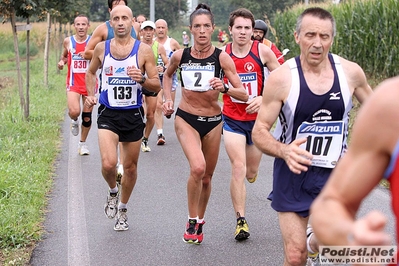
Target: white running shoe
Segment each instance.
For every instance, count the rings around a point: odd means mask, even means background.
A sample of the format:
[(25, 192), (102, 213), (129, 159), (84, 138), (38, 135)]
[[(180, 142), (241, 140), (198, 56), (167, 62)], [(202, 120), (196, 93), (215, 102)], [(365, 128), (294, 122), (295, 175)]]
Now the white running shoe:
[(85, 142), (79, 142), (78, 147), (78, 151), (81, 156), (85, 155), (89, 155), (90, 153), (87, 146)]
[(117, 174), (116, 181), (118, 184), (119, 185), (121, 184), (121, 180), (123, 175), (124, 169), (123, 171), (123, 166), (122, 164), (118, 164), (117, 169)]
[(106, 216), (110, 219), (113, 219), (117, 214), (118, 210), (119, 196), (119, 191), (116, 193), (109, 193), (108, 191), (107, 201), (104, 207), (104, 211)]
[(119, 209), (118, 212), (115, 225), (114, 228), (115, 231), (124, 231), (129, 229), (129, 225), (127, 222), (128, 219), (127, 214), (127, 209), (125, 208), (121, 209)]
[(77, 136), (79, 133), (79, 121), (77, 120), (71, 120), (70, 129), (71, 127), (71, 132), (73, 136)]
[[(308, 247), (308, 253), (307, 257), (306, 266), (319, 266), (320, 264), (319, 258), (319, 254), (318, 252), (314, 253), (311, 252)], [(310, 240), (312, 237), (314, 233), (313, 234), (313, 230), (310, 224), (309, 225), (308, 223), (306, 232), (307, 236), (307, 246), (311, 245), (310, 244)]]
[(317, 254), (313, 257), (310, 256), (308, 252), (307, 262), (306, 260), (306, 266), (318, 266), (322, 265), (320, 264), (319, 253), (315, 253)]
[(141, 145), (141, 150), (144, 152), (150, 152), (151, 150), (151, 149), (148, 145), (148, 139), (144, 139), (143, 137)]

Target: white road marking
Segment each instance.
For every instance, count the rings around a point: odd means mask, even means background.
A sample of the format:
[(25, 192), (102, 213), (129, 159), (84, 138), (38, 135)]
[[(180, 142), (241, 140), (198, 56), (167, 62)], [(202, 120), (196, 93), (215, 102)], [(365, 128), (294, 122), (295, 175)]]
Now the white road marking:
[(68, 173), (68, 204), (67, 202), (68, 210), (68, 265), (74, 266), (77, 265), (90, 265), (90, 261), (86, 223), (84, 198), (84, 194), (82, 180), (81, 157), (78, 153), (77, 149), (79, 140), (79, 136), (73, 136), (70, 133), (69, 144)]

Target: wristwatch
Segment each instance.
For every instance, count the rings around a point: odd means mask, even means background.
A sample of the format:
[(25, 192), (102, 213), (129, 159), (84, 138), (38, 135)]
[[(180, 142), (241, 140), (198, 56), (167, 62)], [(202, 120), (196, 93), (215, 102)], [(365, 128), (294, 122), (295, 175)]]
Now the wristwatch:
[(146, 80), (146, 78), (144, 74), (142, 74), (142, 77), (140, 81), (138, 81), (139, 84), (143, 84)]
[(221, 93), (227, 93), (229, 89), (229, 86), (225, 83), (223, 83), (224, 89), (225, 90)]

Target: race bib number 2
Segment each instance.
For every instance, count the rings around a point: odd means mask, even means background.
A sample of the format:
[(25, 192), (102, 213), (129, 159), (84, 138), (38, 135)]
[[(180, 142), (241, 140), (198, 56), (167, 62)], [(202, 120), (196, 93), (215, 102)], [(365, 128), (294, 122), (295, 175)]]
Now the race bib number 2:
[(182, 66), (181, 75), (184, 83), (185, 89), (193, 91), (197, 91), (204, 92), (213, 89), (208, 82), (214, 77), (215, 70), (215, 66), (213, 65), (199, 66), (201, 65), (189, 65), (187, 66)]
[(301, 138), (305, 138), (308, 140), (303, 144), (299, 147), (305, 149), (313, 155), (312, 165), (315, 166), (327, 168), (334, 168), (341, 154), (343, 142), (343, 135), (344, 127), (342, 121), (326, 121), (324, 122), (320, 122), (310, 123), (306, 122), (302, 123), (298, 129), (297, 134), (297, 139)]

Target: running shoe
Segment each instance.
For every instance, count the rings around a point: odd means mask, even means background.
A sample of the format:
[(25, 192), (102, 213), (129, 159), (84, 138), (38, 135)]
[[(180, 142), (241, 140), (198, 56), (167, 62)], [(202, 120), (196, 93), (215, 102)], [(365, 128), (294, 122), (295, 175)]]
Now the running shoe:
[(89, 155), (90, 153), (87, 146), (85, 142), (79, 142), (78, 147), (78, 151), (81, 156), (85, 155)]
[(120, 187), (121, 184), (121, 180), (123, 175), (124, 170), (123, 169), (123, 165), (121, 164), (120, 163), (117, 167), (117, 172), (116, 181)]
[(306, 266), (320, 266), (319, 253), (315, 253), (315, 257), (311, 257), (310, 253), (308, 253), (307, 261), (306, 262)]
[(148, 145), (148, 139), (143, 137), (141, 145), (141, 150), (144, 152), (150, 152), (151, 150), (149, 146)]
[(157, 145), (164, 145), (166, 141), (165, 140), (165, 136), (164, 138), (163, 134), (159, 134), (158, 136)]
[(118, 211), (117, 204), (118, 206), (119, 200), (119, 191), (116, 193), (109, 193), (107, 197), (107, 201), (104, 207), (104, 211), (106, 216), (110, 219), (113, 219), (116, 215)]
[(124, 231), (129, 229), (129, 225), (127, 222), (128, 219), (127, 214), (127, 209), (125, 208), (121, 209), (119, 209), (118, 212), (115, 225), (114, 228), (115, 231)]
[(184, 242), (192, 244), (192, 243), (196, 243), (198, 238), (197, 237), (196, 230), (197, 232), (197, 220), (195, 219), (189, 219), (189, 220), (186, 225), (186, 229), (184, 234), (183, 239)]
[(247, 181), (250, 183), (254, 183), (256, 180), (258, 176), (258, 172), (253, 178), (247, 178)]
[(202, 223), (198, 223), (197, 225), (197, 229), (196, 233), (197, 237), (197, 241), (196, 244), (201, 244), (201, 243), (203, 240), (203, 233), (202, 228), (205, 223), (205, 221), (202, 221)]
[(237, 219), (237, 223), (235, 233), (235, 239), (239, 241), (244, 240), (246, 240), (250, 235), (249, 231), (249, 227), (245, 218), (241, 217)]
[(72, 118), (70, 126), (72, 135), (75, 136), (77, 136), (79, 133), (79, 124), (78, 120), (73, 120)]
[[(308, 248), (308, 252), (306, 266), (319, 266), (320, 264), (319, 258), (319, 254), (318, 252), (312, 253)], [(310, 241), (313, 235), (313, 230), (310, 224), (309, 225), (308, 223), (306, 232), (307, 236), (307, 246), (311, 245), (310, 244)]]

